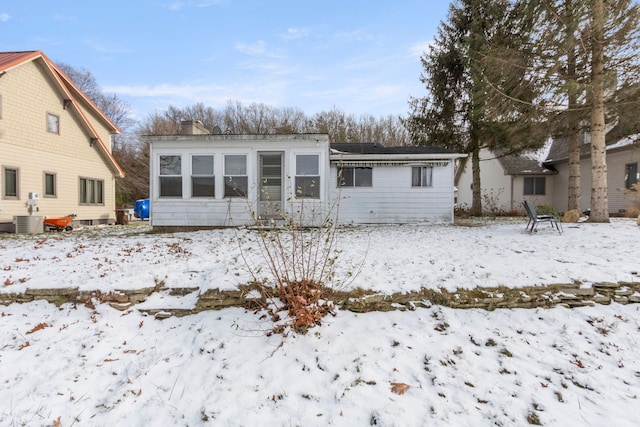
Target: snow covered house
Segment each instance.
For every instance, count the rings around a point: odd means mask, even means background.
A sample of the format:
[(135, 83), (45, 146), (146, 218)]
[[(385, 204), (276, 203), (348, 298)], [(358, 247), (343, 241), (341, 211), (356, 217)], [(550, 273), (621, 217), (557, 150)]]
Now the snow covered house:
[(330, 144), (326, 134), (250, 135), (209, 134), (199, 127), (183, 123), (182, 135), (146, 137), (150, 144), (150, 221), (153, 228), (203, 228), (254, 224), (255, 220), (277, 220), (285, 212), (291, 215), (297, 215), (312, 223), (338, 204), (340, 223), (404, 223), (453, 221), (453, 194), (454, 160), (464, 156), (445, 149), (430, 147), (386, 147), (376, 144)]

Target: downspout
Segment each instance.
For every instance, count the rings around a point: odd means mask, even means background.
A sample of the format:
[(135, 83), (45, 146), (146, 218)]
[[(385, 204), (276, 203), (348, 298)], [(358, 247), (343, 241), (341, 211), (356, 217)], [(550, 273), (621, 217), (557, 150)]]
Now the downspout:
[(515, 178), (518, 176), (514, 175), (511, 175), (510, 190), (510, 207), (511, 211), (514, 211), (514, 184)]

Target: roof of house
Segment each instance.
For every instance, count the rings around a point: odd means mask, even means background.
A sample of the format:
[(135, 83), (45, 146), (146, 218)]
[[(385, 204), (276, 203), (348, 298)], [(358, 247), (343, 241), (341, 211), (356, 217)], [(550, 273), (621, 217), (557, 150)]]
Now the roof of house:
[(330, 146), (334, 153), (357, 154), (365, 154), (369, 155), (386, 154), (406, 155), (425, 154), (444, 154), (446, 155), (455, 154), (455, 152), (445, 148), (429, 146), (386, 146), (376, 143), (331, 143)]
[[(640, 134), (636, 134), (631, 136), (627, 136), (630, 129), (633, 131), (640, 129), (640, 123), (637, 122), (633, 123), (619, 123), (607, 131), (606, 136), (606, 146), (608, 151), (627, 148), (634, 145), (639, 146), (640, 142)], [(569, 156), (568, 141), (568, 137), (563, 137), (554, 139), (545, 162), (551, 164), (567, 161)], [(591, 156), (591, 147), (587, 132), (582, 131), (579, 135), (580, 147), (580, 155), (582, 158)]]
[(31, 61), (40, 61), (44, 66), (54, 84), (64, 93), (65, 99), (71, 100), (71, 106), (78, 116), (82, 124), (90, 135), (90, 138), (98, 141), (98, 146), (104, 156), (111, 167), (117, 172), (120, 177), (124, 177), (124, 172), (113, 156), (112, 152), (107, 147), (107, 142), (102, 139), (99, 134), (83, 111), (77, 104), (80, 103), (86, 105), (89, 110), (93, 111), (102, 123), (106, 126), (110, 133), (120, 133), (119, 129), (72, 81), (67, 75), (63, 72), (41, 51), (25, 51), (21, 52), (0, 52), (0, 74), (3, 74), (18, 66)]
[(497, 159), (502, 166), (506, 175), (526, 175), (549, 174), (554, 172), (544, 167), (541, 161), (532, 157), (530, 157), (525, 154), (521, 154), (519, 155), (505, 155), (503, 156), (497, 155)]

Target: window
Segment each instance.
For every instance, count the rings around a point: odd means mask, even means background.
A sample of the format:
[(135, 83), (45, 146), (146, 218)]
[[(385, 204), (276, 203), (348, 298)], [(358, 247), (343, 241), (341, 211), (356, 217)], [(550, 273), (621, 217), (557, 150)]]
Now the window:
[(545, 191), (546, 177), (524, 177), (524, 195), (545, 195)]
[(338, 187), (372, 187), (372, 168), (362, 167), (338, 167)]
[(214, 175), (214, 159), (212, 155), (192, 155), (191, 182), (191, 197), (208, 197), (213, 198), (215, 194)]
[(181, 155), (161, 155), (159, 158), (159, 197), (182, 197), (182, 186), (181, 163)]
[(18, 194), (19, 187), (19, 170), (16, 168), (3, 167), (3, 176), (4, 180), (3, 193), (3, 198), (8, 199), (19, 199), (19, 192)]
[(295, 197), (299, 198), (319, 198), (320, 196), (319, 155), (315, 154), (311, 155), (296, 155)]
[(412, 187), (432, 187), (433, 172), (433, 168), (430, 166), (424, 166), (422, 167), (412, 167)]
[(51, 133), (59, 134), (59, 116), (53, 114), (47, 113), (47, 131)]
[(625, 188), (630, 189), (634, 189), (634, 185), (640, 181), (640, 174), (638, 170), (638, 163), (632, 163), (630, 164), (626, 164), (625, 169)]
[(104, 184), (102, 180), (89, 178), (80, 178), (80, 204), (85, 205), (100, 205), (104, 204)]
[(56, 175), (53, 173), (49, 173), (45, 172), (44, 175), (44, 196), (47, 197), (55, 197), (56, 195)]
[(224, 180), (225, 182), (224, 197), (247, 197), (248, 185), (246, 155), (226, 155), (224, 163), (225, 165)]

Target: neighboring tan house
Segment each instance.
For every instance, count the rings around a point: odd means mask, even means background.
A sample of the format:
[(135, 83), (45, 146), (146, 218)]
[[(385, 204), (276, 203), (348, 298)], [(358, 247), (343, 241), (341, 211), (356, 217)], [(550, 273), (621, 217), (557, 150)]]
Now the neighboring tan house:
[(327, 134), (258, 135), (227, 135), (202, 133), (201, 127), (192, 127), (187, 133), (183, 123), (183, 134), (171, 136), (150, 136), (150, 199), (151, 225), (155, 228), (198, 228), (255, 224), (255, 220), (278, 220), (286, 213), (306, 224), (318, 224), (337, 202), (339, 206), (339, 223), (372, 223), (453, 222), (453, 183), (455, 159), (464, 156), (444, 149), (429, 147), (385, 147), (374, 144), (329, 144)]
[[(636, 192), (630, 191), (633, 185), (640, 182), (640, 171), (638, 167), (640, 160), (640, 141), (639, 137), (615, 138), (615, 127), (607, 135), (607, 194), (610, 214), (620, 214), (631, 207), (634, 199), (639, 201), (639, 197)], [(566, 141), (556, 140), (551, 147), (549, 154), (543, 165), (558, 172), (554, 184), (555, 188), (552, 201), (553, 208), (562, 213), (567, 209), (569, 172), (568, 161), (568, 151)], [(591, 190), (591, 162), (589, 134), (581, 134), (581, 178), (580, 182), (581, 190), (581, 207), (582, 211), (590, 210)]]
[[(483, 210), (490, 213), (496, 206), (496, 212), (523, 211), (521, 202), (525, 199), (532, 200), (536, 205), (543, 204), (551, 205), (557, 212), (565, 212), (568, 207), (568, 188), (569, 178), (568, 155), (568, 145), (565, 139), (556, 139), (541, 157), (541, 153), (526, 153), (519, 156), (503, 156), (488, 150), (481, 150), (481, 182), (483, 198)], [(640, 181), (640, 172), (638, 168), (640, 161), (640, 149), (638, 137), (624, 138), (616, 137), (616, 127), (607, 132), (607, 171), (609, 214), (618, 214), (623, 212), (640, 199), (635, 192), (629, 190)], [(591, 190), (591, 167), (589, 135), (582, 133), (581, 139), (581, 210), (586, 211), (590, 210)], [(470, 160), (460, 166), (457, 176), (458, 195), (457, 206), (464, 209), (472, 205)]]
[(0, 53), (0, 197), (0, 231), (14, 231), (15, 217), (29, 216), (58, 217), (72, 213), (77, 215), (76, 224), (113, 223), (115, 216), (115, 180), (125, 175), (112, 155), (111, 135), (119, 133), (118, 127), (106, 117), (43, 52), (38, 51)]

